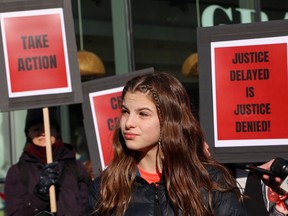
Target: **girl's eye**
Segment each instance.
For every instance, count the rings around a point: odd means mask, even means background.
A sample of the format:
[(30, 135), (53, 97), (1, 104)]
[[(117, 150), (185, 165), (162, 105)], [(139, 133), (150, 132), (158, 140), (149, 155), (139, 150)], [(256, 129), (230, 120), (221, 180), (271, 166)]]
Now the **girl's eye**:
[(142, 116), (148, 116), (148, 113), (142, 112), (140, 112), (139, 115)]
[(124, 109), (121, 109), (121, 113), (124, 114), (128, 113), (128, 110)]

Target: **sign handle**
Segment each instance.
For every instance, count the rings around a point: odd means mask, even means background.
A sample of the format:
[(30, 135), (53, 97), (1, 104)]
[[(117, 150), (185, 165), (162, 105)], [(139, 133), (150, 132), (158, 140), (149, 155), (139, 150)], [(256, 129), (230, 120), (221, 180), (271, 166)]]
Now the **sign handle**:
[[(44, 107), (46, 108), (43, 108), (44, 129), (45, 134), (46, 146), (46, 150), (47, 164), (53, 162), (52, 150), (51, 145), (51, 136), (50, 129), (49, 112), (48, 107)], [(56, 208), (56, 198), (55, 187), (53, 184), (49, 189), (50, 204), (51, 212), (54, 213), (57, 211)]]

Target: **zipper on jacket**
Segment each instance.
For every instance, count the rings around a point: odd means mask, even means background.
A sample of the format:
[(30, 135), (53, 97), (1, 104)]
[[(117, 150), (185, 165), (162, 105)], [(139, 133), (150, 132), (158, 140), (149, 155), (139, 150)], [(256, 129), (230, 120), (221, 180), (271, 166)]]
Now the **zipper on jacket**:
[(155, 191), (154, 206), (154, 215), (157, 216), (161, 216), (161, 213), (159, 201), (159, 190), (158, 183), (152, 183), (153, 186)]

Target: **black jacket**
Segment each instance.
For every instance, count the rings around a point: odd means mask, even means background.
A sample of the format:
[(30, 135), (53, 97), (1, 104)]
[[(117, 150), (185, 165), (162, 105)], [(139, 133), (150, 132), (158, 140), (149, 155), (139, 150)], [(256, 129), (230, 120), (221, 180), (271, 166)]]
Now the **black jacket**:
[[(7, 216), (32, 216), (39, 212), (46, 210), (46, 211), (50, 211), (50, 206), (49, 201), (44, 201), (37, 197), (34, 192), (35, 185), (38, 183), (41, 169), (44, 165), (36, 158), (24, 152), (23, 152), (19, 160), (18, 164), (13, 165), (8, 171), (5, 183), (5, 188), (6, 204)], [(57, 197), (56, 209), (57, 207), (57, 216), (83, 216), (87, 210), (87, 199), (89, 183), (89, 175), (80, 161), (75, 160), (75, 152), (71, 149), (72, 145), (65, 145), (59, 152), (53, 160), (59, 162), (60, 184), (61, 185), (59, 194)]]
[[(139, 176), (136, 176), (136, 180), (134, 184), (133, 189), (132, 201), (129, 206), (124, 216), (170, 216), (174, 215), (174, 211), (172, 207), (169, 203), (163, 179), (161, 179), (159, 185), (152, 184), (148, 184), (144, 179)], [(215, 216), (245, 216), (247, 215), (242, 203), (238, 202), (236, 194), (232, 193), (222, 193), (215, 191), (213, 194), (213, 207)], [(94, 180), (90, 186), (89, 194), (88, 199), (89, 200), (90, 216), (93, 210), (96, 203), (99, 197), (100, 177), (99, 177)], [(214, 181), (221, 182), (222, 178), (222, 173), (214, 169), (211, 168), (207, 170)], [(208, 194), (206, 190), (202, 190), (204, 199), (208, 206)], [(181, 215), (181, 212), (178, 214)]]

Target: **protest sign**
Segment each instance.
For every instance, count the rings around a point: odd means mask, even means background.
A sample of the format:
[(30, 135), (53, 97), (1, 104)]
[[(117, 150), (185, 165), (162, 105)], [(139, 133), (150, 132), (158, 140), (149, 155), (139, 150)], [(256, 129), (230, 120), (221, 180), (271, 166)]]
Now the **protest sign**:
[(213, 96), (214, 123), (215, 143), (215, 147), (236, 146), (259, 146), (275, 144), (280, 145), (287, 145), (288, 141), (288, 128), (286, 124), (288, 121), (287, 108), (283, 105), (283, 101), (288, 101), (287, 64), (287, 52), (288, 37), (272, 37), (268, 38), (219, 42), (211, 42), (212, 62), (212, 76), (213, 92), (216, 92)]
[(28, 1), (24, 4), (20, 4), (16, 1), (10, 2), (2, 2), (0, 12), (1, 25), (0, 62), (1, 75), (0, 84), (0, 110), (4, 111), (60, 105), (74, 103), (78, 103), (82, 101), (81, 82), (77, 61), (77, 55), (75, 37), (75, 33), (73, 27), (73, 20), (70, 2), (68, 0), (60, 1), (39, 1), (35, 2)]
[(286, 32), (279, 30), (288, 27), (288, 22), (279, 21), (275, 22), (255, 23), (238, 25), (221, 26), (199, 29), (198, 36), (200, 79), (200, 120), (206, 134), (210, 149), (217, 159), (227, 162), (261, 162), (280, 155), (287, 156), (288, 132), (286, 125), (288, 118), (284, 103), (288, 101), (287, 54), (288, 37)]

